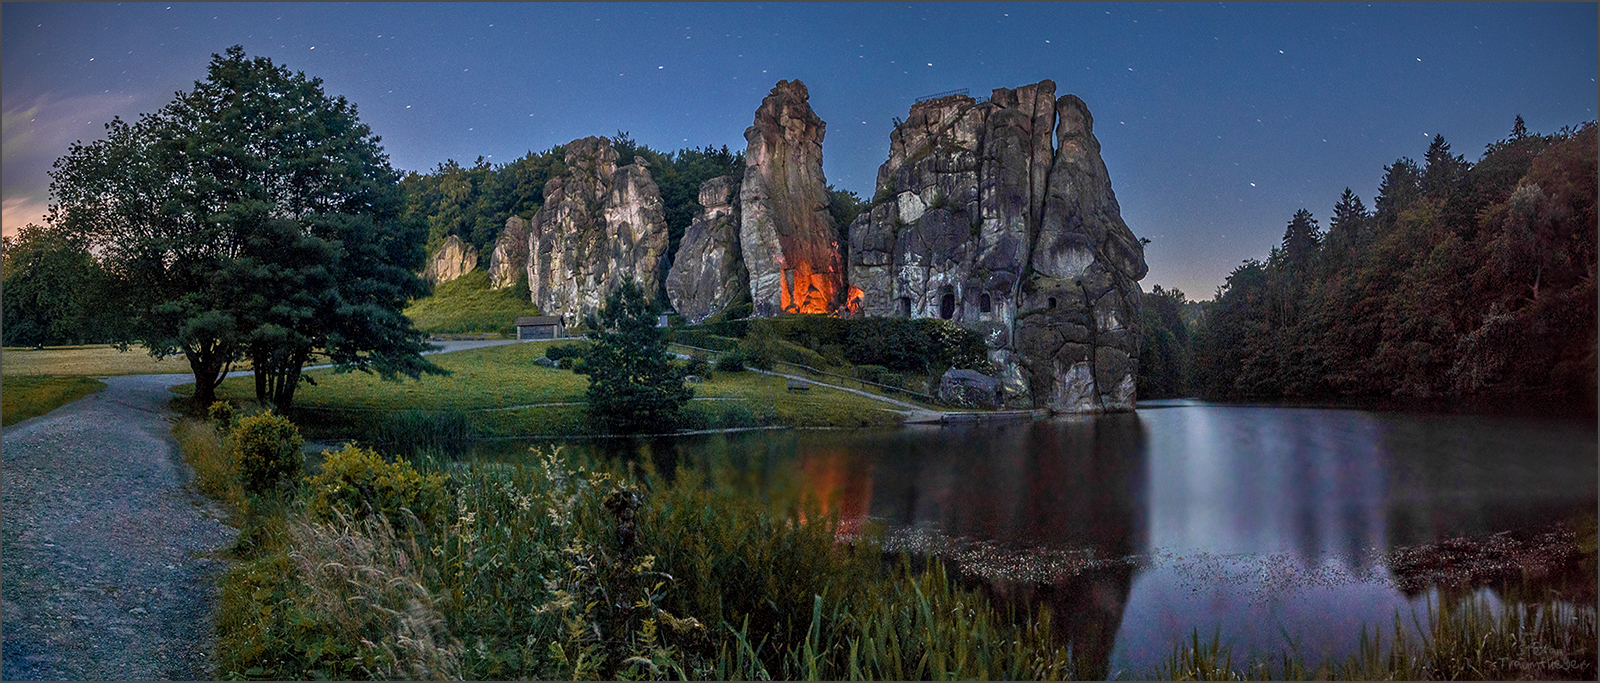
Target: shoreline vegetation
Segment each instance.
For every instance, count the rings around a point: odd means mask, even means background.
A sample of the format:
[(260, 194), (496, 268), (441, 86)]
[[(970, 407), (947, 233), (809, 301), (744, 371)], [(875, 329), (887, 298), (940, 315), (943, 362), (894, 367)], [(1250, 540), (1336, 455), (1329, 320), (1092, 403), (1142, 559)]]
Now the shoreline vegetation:
[[(957, 566), (937, 557), (887, 550), (883, 528), (848, 526), (796, 490), (753, 496), (739, 486), (750, 465), (730, 461), (660, 473), (648, 462), (602, 461), (540, 446), (518, 463), (461, 462), (429, 452), (395, 460), (352, 445), (326, 453), (317, 471), (271, 481), (240, 474), (242, 425), (281, 418), (243, 417), (219, 409), (208, 419), (186, 418), (173, 430), (202, 490), (228, 505), (242, 530), (221, 590), (217, 676), (228, 678), (528, 678), (895, 679), (1104, 678), (1107, 664), (1076, 651), (1047, 607), (999, 606)], [(1163, 679), (1332, 678), (1342, 679), (1541, 678), (1594, 679), (1596, 650), (1595, 607), (1549, 591), (1528, 589), (1529, 573), (1491, 576), (1508, 601), (1502, 610), (1474, 591), (1444, 590), (1438, 604), (1351, 636), (1356, 653), (1332, 662), (1306, 662), (1293, 654), (1237, 662), (1220, 636), (1195, 633), (1146, 676)], [(1472, 573), (1511, 543), (1503, 538), (1466, 553), (1464, 538), (1400, 553), (1434, 577), (1460, 563), (1459, 577), (1482, 584)], [(1545, 535), (1568, 543), (1553, 561), (1594, 573), (1593, 521)]]

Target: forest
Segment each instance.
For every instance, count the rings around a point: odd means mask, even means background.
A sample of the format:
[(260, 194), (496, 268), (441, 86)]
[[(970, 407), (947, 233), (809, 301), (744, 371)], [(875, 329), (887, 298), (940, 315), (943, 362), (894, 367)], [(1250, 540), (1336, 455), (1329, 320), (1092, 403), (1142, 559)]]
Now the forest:
[(1144, 298), (1140, 398), (1197, 396), (1221, 399), (1508, 396), (1594, 396), (1596, 388), (1596, 122), (1546, 135), (1528, 133), (1519, 115), (1508, 138), (1489, 144), (1477, 163), (1455, 154), (1442, 136), (1435, 136), (1420, 163), (1404, 157), (1387, 166), (1371, 210), (1348, 187), (1335, 203), (1325, 230), (1305, 208), (1290, 217), (1282, 241), (1263, 260), (1249, 259), (1234, 269), (1209, 302), (1189, 303), (1181, 292), (1154, 287)]

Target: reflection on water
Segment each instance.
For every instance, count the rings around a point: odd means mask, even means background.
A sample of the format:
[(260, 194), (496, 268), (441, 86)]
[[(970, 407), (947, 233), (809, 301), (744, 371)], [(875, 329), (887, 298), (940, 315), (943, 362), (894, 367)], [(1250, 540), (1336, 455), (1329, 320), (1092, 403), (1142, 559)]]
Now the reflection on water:
[(1385, 413), (1332, 409), (1218, 405), (1182, 401), (1147, 403), (1137, 414), (1059, 418), (1043, 421), (866, 432), (768, 432), (591, 444), (601, 455), (649, 460), (660, 472), (720, 459), (744, 462), (752, 489), (809, 499), (843, 519), (846, 534), (867, 517), (884, 523), (895, 542), (957, 558), (992, 599), (1024, 608), (1047, 604), (1089, 674), (1128, 675), (1147, 671), (1196, 629), (1205, 638), (1218, 631), (1239, 656), (1295, 649), (1309, 661), (1350, 651), (1363, 625), (1392, 624), (1396, 609), (1405, 614), (1430, 596), (1409, 597), (1396, 590), (1381, 557), (1396, 548), (1556, 521), (1580, 509), (1594, 515), (1599, 461), (1593, 422)]

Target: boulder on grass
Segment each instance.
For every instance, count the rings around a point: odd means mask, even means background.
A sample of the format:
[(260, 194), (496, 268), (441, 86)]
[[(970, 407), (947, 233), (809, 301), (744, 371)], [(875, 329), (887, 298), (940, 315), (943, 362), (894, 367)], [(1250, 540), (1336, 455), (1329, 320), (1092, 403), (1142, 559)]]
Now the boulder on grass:
[(998, 379), (973, 370), (952, 368), (944, 373), (940, 379), (937, 395), (942, 402), (950, 405), (968, 408), (995, 409), (1002, 406), (1001, 384)]

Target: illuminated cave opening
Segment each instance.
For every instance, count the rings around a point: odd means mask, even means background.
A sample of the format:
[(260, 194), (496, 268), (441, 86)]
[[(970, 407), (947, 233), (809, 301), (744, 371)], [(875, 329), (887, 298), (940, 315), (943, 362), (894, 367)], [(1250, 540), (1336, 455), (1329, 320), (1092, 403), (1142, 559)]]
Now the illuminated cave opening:
[(780, 302), (782, 310), (787, 313), (827, 314), (831, 313), (841, 284), (834, 273), (814, 272), (807, 262), (799, 262), (794, 269), (786, 269), (780, 289)]

